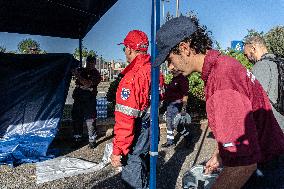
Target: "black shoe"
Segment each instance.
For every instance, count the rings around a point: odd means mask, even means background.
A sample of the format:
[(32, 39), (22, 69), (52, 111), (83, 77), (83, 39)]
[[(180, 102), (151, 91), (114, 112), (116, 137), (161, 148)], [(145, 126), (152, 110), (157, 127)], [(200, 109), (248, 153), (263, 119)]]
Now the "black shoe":
[(173, 143), (165, 142), (167, 143), (162, 144), (161, 147), (166, 148), (170, 147), (171, 146), (175, 144)]
[(93, 149), (97, 147), (97, 143), (95, 142), (89, 142), (89, 146), (88, 144), (89, 148)]

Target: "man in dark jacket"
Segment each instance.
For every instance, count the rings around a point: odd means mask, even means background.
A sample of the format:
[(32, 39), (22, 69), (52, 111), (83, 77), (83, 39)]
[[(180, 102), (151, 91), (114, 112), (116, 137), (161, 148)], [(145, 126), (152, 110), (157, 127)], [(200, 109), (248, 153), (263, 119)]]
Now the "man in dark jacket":
[(88, 56), (86, 60), (86, 68), (81, 68), (74, 70), (74, 74), (76, 78), (76, 88), (75, 88), (72, 96), (74, 100), (72, 112), (72, 116), (75, 142), (81, 142), (83, 133), (83, 124), (85, 120), (88, 129), (89, 145), (90, 148), (96, 148), (96, 105), (97, 87), (101, 80), (100, 72), (95, 68), (96, 62), (96, 57)]

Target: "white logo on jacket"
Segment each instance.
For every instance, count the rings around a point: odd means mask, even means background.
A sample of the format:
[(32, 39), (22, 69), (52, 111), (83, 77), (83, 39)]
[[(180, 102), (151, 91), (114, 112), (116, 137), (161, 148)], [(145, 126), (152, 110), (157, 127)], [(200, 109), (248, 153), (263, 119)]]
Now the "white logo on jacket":
[(130, 94), (130, 89), (122, 88), (121, 95), (122, 100), (127, 100), (129, 98)]
[(251, 80), (251, 81), (253, 84), (256, 78), (252, 73), (253, 72), (250, 72), (247, 68), (247, 75)]

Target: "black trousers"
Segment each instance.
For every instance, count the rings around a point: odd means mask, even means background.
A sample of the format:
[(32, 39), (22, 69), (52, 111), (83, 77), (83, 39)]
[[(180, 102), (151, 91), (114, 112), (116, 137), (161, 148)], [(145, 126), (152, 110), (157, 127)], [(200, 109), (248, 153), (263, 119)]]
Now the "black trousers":
[(276, 158), (268, 162), (263, 165), (258, 165), (258, 169), (255, 172), (250, 178), (247, 182), (242, 188), (243, 189), (284, 189), (284, 155), (281, 156)]
[(73, 93), (74, 105), (73, 103), (72, 113), (72, 117), (73, 125), (74, 135), (82, 135), (83, 133), (83, 122), (89, 119), (93, 119), (94, 120), (92, 124), (88, 125), (88, 132), (89, 138), (95, 136), (96, 128), (95, 120), (96, 118), (96, 95), (94, 95), (91, 91), (85, 90), (79, 89), (81, 88), (76, 88)]

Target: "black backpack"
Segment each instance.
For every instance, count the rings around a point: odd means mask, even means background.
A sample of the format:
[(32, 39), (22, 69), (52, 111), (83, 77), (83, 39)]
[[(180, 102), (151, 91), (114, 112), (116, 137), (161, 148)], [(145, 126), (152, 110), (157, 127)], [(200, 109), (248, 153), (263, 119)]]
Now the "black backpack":
[(278, 72), (278, 96), (277, 101), (278, 102), (274, 103), (271, 101), (270, 101), (272, 105), (280, 114), (284, 116), (284, 58), (278, 57), (273, 58), (269, 57), (265, 58), (263, 58), (274, 62), (277, 64)]

